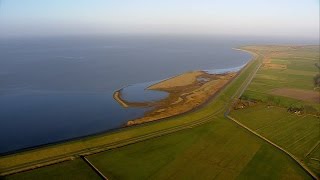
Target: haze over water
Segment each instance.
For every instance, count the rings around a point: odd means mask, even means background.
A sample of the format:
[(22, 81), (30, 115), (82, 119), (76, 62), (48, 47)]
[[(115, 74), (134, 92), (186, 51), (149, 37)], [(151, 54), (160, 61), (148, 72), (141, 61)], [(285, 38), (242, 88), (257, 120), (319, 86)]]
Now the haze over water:
[(2, 39), (0, 45), (0, 153), (2, 153), (88, 135), (122, 127), (128, 120), (142, 116), (147, 109), (135, 108), (123, 109), (112, 97), (113, 92), (122, 87), (129, 85), (159, 80), (191, 70), (226, 69), (240, 66), (248, 62), (251, 56), (244, 52), (231, 49), (247, 43), (254, 43), (263, 41), (237, 38), (210, 37), (156, 36), (110, 36), (92, 37), (70, 37)]

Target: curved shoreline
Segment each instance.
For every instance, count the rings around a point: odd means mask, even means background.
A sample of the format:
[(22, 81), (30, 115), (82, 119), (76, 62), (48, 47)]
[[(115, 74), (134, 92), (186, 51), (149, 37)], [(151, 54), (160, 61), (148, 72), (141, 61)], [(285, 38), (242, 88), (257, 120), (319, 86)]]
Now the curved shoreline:
[(158, 82), (146, 88), (146, 90), (156, 90), (166, 92), (169, 94), (167, 97), (158, 101), (148, 102), (129, 102), (125, 100), (121, 97), (121, 89), (114, 92), (114, 98), (118, 103), (124, 107), (153, 107), (151, 110), (146, 112), (142, 117), (130, 120), (126, 123), (126, 126), (130, 126), (149, 122), (156, 121), (186, 113), (198, 108), (204, 104), (214, 96), (239, 74), (239, 72), (229, 72), (221, 74), (210, 74), (204, 71), (190, 71), (185, 73), (165, 79), (165, 80)]
[[(126, 100), (121, 97), (121, 91), (128, 86), (126, 86), (114, 92), (113, 97), (123, 108), (134, 107), (152, 107), (152, 109), (144, 113), (142, 117), (130, 120), (128, 120), (125, 126), (130, 126), (173, 117), (189, 112), (200, 107), (213, 97), (240, 73), (251, 61), (249, 61), (240, 66), (222, 69), (215, 69), (218, 71), (212, 70), (199, 70), (189, 71), (159, 81), (146, 87), (144, 90), (153, 90), (165, 92), (169, 94), (166, 98), (161, 99), (157, 101), (131, 102)], [(194, 88), (197, 86), (198, 78), (206, 79), (203, 85), (208, 87), (200, 87)], [(251, 60), (255, 58), (253, 53), (244, 49), (232, 48), (234, 50), (241, 51), (251, 54)], [(185, 89), (193, 89), (190, 91), (185, 91)], [(216, 80), (219, 76), (221, 79)], [(174, 82), (167, 83), (171, 81)]]
[(113, 94), (113, 98), (123, 107), (125, 108), (134, 107), (145, 107), (152, 106), (153, 103), (151, 102), (131, 102), (127, 101), (121, 97), (123, 96), (121, 94), (122, 90), (126, 87), (124, 87), (120, 89), (115, 91)]
[[(210, 75), (214, 75), (214, 74), (218, 75), (232, 73), (236, 73), (237, 76), (249, 63), (250, 63), (253, 58), (254, 60), (254, 54), (251, 52), (247, 50), (239, 48), (232, 48), (233, 50), (246, 52), (252, 56), (247, 62), (240, 66), (222, 69), (226, 71), (222, 71), (217, 73), (210, 73), (211, 70), (195, 70), (189, 71), (176, 75), (160, 80), (153, 84), (152, 84), (145, 88), (145, 90), (153, 90), (166, 92), (166, 91), (162, 89), (152, 88), (155, 86), (169, 80), (176, 78), (180, 76), (188, 73), (201, 72), (206, 73)], [(154, 101), (146, 102), (130, 102), (122, 98), (121, 93), (122, 90), (129, 86), (125, 86), (113, 92), (113, 97), (121, 106), (125, 108), (132, 107), (142, 107), (153, 106), (155, 105)], [(214, 72), (214, 70), (222, 70), (220, 69), (213, 69)], [(164, 99), (161, 99), (157, 101), (161, 101)], [(170, 94), (170, 92), (167, 93)], [(169, 97), (164, 98), (165, 99)]]
[(130, 106), (121, 98), (121, 91), (123, 88), (120, 89), (115, 91), (113, 95), (113, 97), (122, 107), (127, 108)]

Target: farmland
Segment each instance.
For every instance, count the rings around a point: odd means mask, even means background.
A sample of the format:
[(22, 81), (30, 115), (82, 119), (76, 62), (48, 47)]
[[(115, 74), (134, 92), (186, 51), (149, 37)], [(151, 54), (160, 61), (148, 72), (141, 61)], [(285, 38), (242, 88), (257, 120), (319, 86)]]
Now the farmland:
[[(252, 135), (241, 129), (231, 122), (226, 120), (222, 117), (218, 117), (210, 123), (194, 129), (181, 132), (168, 136), (151, 140), (130, 146), (94, 155), (89, 157), (92, 163), (111, 179), (197, 179), (210, 179), (214, 177), (218, 179), (253, 178), (283, 178), (290, 173), (293, 178), (307, 178), (299, 168), (293, 165), (293, 161), (282, 154), (278, 154), (276, 149), (259, 139), (254, 138)], [(112, 166), (106, 166), (106, 164), (112, 164)], [(267, 164), (262, 162), (268, 161)]]
[(76, 160), (60, 163), (55, 165), (48, 166), (23, 173), (16, 174), (5, 178), (6, 179), (40, 179), (38, 180), (45, 179), (80, 179), (78, 180), (87, 179), (100, 179), (100, 178), (95, 172), (91, 170), (89, 166), (84, 163), (85, 162), (80, 159), (76, 159)]
[[(245, 92), (242, 97), (243, 101), (257, 102), (254, 105), (235, 110), (231, 112), (231, 116), (251, 129), (285, 149), (297, 157), (300, 161), (308, 166), (316, 173), (320, 175), (320, 165), (319, 156), (320, 152), (319, 143), (320, 136), (319, 101), (319, 90), (314, 89), (312, 79), (315, 74), (317, 74), (318, 70), (315, 64), (319, 62), (319, 47), (315, 46), (308, 46), (304, 47), (289, 47), (286, 49), (280, 50), (270, 47), (269, 52), (265, 52), (267, 59), (271, 59), (271, 63), (277, 64), (286, 65), (286, 69), (261, 68)], [(288, 91), (283, 93), (273, 93), (280, 89)], [(292, 93), (292, 89), (299, 93)], [(311, 99), (312, 95), (316, 97)]]
[[(165, 120), (140, 126), (135, 126), (116, 132), (104, 134), (24, 152), (19, 154), (0, 158), (0, 164), (3, 170), (18, 167), (24, 165), (23, 167), (36, 166), (50, 159), (68, 158), (75, 159), (33, 170), (10, 175), (4, 178), (9, 179), (50, 179), (54, 173), (56, 178), (67, 178), (76, 169), (80, 170), (78, 175), (84, 179), (89, 176), (96, 177), (92, 173), (91, 168), (82, 162), (78, 155), (85, 155), (95, 167), (110, 179), (245, 179), (313, 179), (293, 158), (235, 123), (224, 116), (226, 111), (234, 100), (240, 95), (250, 81), (255, 71), (260, 65), (262, 58), (267, 54), (270, 47), (262, 47), (262, 49), (246, 48), (245, 49), (259, 54), (236, 79), (207, 104), (195, 111)], [(257, 85), (257, 80), (255, 78), (244, 95), (246, 99), (261, 98), (258, 105), (231, 112), (231, 115), (245, 121), (248, 114), (244, 111), (250, 111), (257, 114), (250, 118), (256, 126), (250, 127), (254, 129), (263, 125), (268, 127), (268, 117), (280, 117), (284, 112), (288, 114), (288, 119), (279, 120), (279, 125), (288, 125), (287, 120), (294, 116), (292, 123), (297, 124), (284, 132), (280, 129), (282, 135), (289, 137), (288, 142), (304, 137), (306, 130), (310, 134), (311, 140), (307, 141), (297, 141), (300, 146), (291, 145), (294, 149), (294, 154), (299, 157), (306, 152), (309, 156), (305, 159), (317, 158), (317, 152), (320, 148), (314, 144), (314, 137), (318, 137), (316, 129), (319, 120), (310, 115), (306, 115), (307, 121), (303, 123), (295, 116), (286, 112), (285, 104), (296, 103), (303, 103), (299, 100), (283, 97), (273, 110), (267, 103), (269, 95), (262, 91), (252, 91), (257, 87), (266, 90)], [(317, 170), (316, 164), (312, 161), (307, 165), (315, 171)], [(258, 122), (254, 121), (258, 115), (266, 118)], [(265, 136), (270, 135), (269, 130), (262, 128)], [(306, 103), (312, 107), (317, 108), (317, 103)], [(290, 133), (299, 131), (296, 136), (290, 138)], [(280, 135), (271, 140), (278, 143)], [(297, 88), (296, 83), (292, 82), (291, 88)], [(273, 86), (278, 88), (283, 86), (279, 83)], [(302, 129), (298, 127), (302, 125), (309, 124)], [(261, 68), (256, 77), (261, 76)], [(273, 72), (280, 69), (267, 69)], [(286, 144), (286, 138), (281, 143)], [(277, 47), (281, 49), (288, 49), (283, 47)], [(303, 88), (313, 87), (311, 85)]]
[[(264, 179), (275, 178), (287, 178), (308, 179), (310, 178), (294, 161), (284, 154), (279, 152), (276, 148), (253, 136), (230, 121), (226, 121), (223, 115), (215, 118), (210, 122), (195, 128), (185, 130), (161, 137), (126, 146), (90, 156), (88, 158), (100, 171), (110, 179), (195, 179), (193, 178), (208, 179), (214, 177), (218, 179), (232, 179), (237, 178), (241, 179), (256, 178)], [(38, 177), (47, 178), (48, 174), (44, 174), (43, 171), (34, 170), (22, 173), (16, 175), (8, 176), (8, 179), (18, 179), (22, 177)], [(61, 164), (56, 164), (57, 169), (62, 169)]]
[[(302, 90), (313, 91), (315, 93), (319, 93), (319, 91), (314, 91), (313, 77), (320, 71), (315, 64), (319, 63), (319, 46), (313, 46), (295, 47), (285, 46), (280, 48), (275, 46), (268, 47), (260, 47), (260, 49), (256, 47), (247, 47), (260, 52), (264, 54), (264, 64), (257, 73), (252, 82), (244, 93), (242, 97), (245, 98), (257, 100), (264, 102), (273, 103), (277, 105), (287, 107), (291, 105), (308, 105), (320, 110), (317, 102), (307, 102), (293, 98), (281, 96), (275, 96), (272, 92), (277, 89), (282, 88), (286, 88)], [(281, 65), (285, 65), (285, 69), (279, 69), (268, 66), (265, 64)]]

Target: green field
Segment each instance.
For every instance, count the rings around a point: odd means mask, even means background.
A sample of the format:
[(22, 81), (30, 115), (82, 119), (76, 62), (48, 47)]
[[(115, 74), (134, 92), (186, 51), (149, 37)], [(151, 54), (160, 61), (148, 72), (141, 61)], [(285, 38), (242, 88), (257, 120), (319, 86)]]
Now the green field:
[[(270, 46), (269, 49), (262, 51), (270, 60), (274, 64), (287, 65), (287, 68), (283, 70), (269, 68), (260, 68), (253, 80), (246, 91), (244, 92), (243, 97), (247, 99), (251, 99), (270, 103), (274, 103), (278, 105), (287, 107), (291, 105), (308, 105), (313, 107), (320, 111), (320, 107), (318, 103), (312, 102), (306, 102), (292, 98), (271, 95), (270, 92), (275, 89), (280, 88), (289, 88), (306, 90), (313, 91), (314, 87), (313, 78), (320, 70), (314, 65), (319, 62), (319, 46), (305, 46), (302, 48), (286, 48), (282, 49), (275, 46)], [(261, 49), (254, 47), (250, 47), (253, 49), (258, 51)]]
[(289, 174), (291, 178), (308, 179), (303, 170), (295, 165), (291, 159), (283, 154), (278, 152), (277, 149), (256, 138), (230, 121), (226, 121), (223, 117), (217, 117), (215, 120), (206, 125), (167, 136), (132, 145), (119, 149), (109, 151), (89, 157), (90, 161), (111, 179), (210, 179), (214, 178), (219, 179), (284, 179)]
[(36, 179), (40, 180), (47, 179), (45, 180), (63, 179), (67, 180), (72, 179), (82, 180), (89, 179), (95, 180), (96, 179), (100, 179), (100, 177), (93, 171), (91, 169), (85, 162), (80, 159), (76, 159), (76, 160), (69, 161), (61, 163), (54, 165), (48, 166), (41, 168), (36, 169), (32, 171), (28, 171), (26, 172), (20, 173), (5, 177), (5, 179), (13, 180), (18, 179)]
[[(90, 156), (88, 158), (98, 169), (110, 179), (210, 179), (214, 178), (219, 179), (287, 179), (312, 179), (295, 162), (283, 153), (280, 152), (275, 148), (244, 130), (232, 122), (227, 120), (223, 117), (217, 116), (213, 121), (195, 128), (177, 132), (172, 134), (157, 138), (152, 139), (131, 145)], [(21, 173), (16, 175), (8, 176), (8, 179), (32, 179), (36, 177), (45, 179), (51, 176), (51, 173), (47, 173), (40, 169)], [(52, 166), (53, 172), (60, 171), (64, 172), (64, 167), (59, 164)], [(74, 168), (80, 168), (78, 164), (70, 165)], [(89, 173), (81, 171), (81, 173)]]
[(316, 149), (313, 151), (313, 155), (306, 157), (307, 153), (317, 144), (320, 138), (320, 122), (319, 118), (310, 115), (300, 116), (287, 112), (285, 108), (273, 107), (269, 107), (265, 105), (261, 104), (256, 106), (245, 109), (231, 112), (231, 116), (236, 118), (239, 121), (253, 130), (272, 141), (288, 150), (302, 161), (311, 166), (311, 167), (315, 172), (320, 173), (320, 163), (313, 162), (312, 158), (320, 158), (314, 157), (316, 154), (320, 154), (320, 149)]
[[(314, 64), (319, 62), (319, 47), (311, 46), (307, 46), (303, 48), (280, 51), (276, 54), (271, 55), (271, 62), (277, 64), (287, 64), (287, 70), (267, 69), (261, 68), (243, 95), (244, 99), (259, 101), (256, 105), (239, 110), (232, 111), (230, 115), (251, 129), (287, 150), (298, 158), (302, 162), (319, 175), (320, 173), (320, 160), (319, 156), (320, 152), (319, 142), (320, 138), (320, 119), (316, 115), (315, 110), (319, 112), (320, 108), (319, 104), (296, 99), (272, 95), (270, 93), (273, 89), (280, 88), (292, 88), (320, 92), (314, 89), (312, 78), (319, 71)], [(288, 107), (304, 107), (306, 106), (316, 109), (311, 112), (305, 112), (301, 114), (287, 112)], [(277, 51), (271, 48), (270, 51)]]
[[(82, 154), (87, 156), (91, 163), (110, 179), (232, 179), (313, 179), (310, 175), (289, 156), (275, 147), (246, 130), (224, 116), (224, 113), (233, 102), (233, 98), (238, 97), (257, 68), (262, 60), (261, 56), (254, 60), (244, 71), (211, 102), (196, 111), (170, 119), (125, 129), (113, 133), (109, 133), (29, 151), (0, 158), (0, 171), (6, 172), (24, 167), (37, 166), (43, 163), (70, 157), (77, 159), (33, 170), (7, 176), (6, 179), (48, 179), (55, 174), (55, 179), (64, 179), (81, 177), (85, 179), (89, 176), (96, 177), (91, 170), (78, 156)], [(76, 169), (82, 172), (73, 176), (62, 172), (72, 172)], [(313, 150), (309, 156), (316, 157)], [(307, 148), (302, 147), (301, 151)]]

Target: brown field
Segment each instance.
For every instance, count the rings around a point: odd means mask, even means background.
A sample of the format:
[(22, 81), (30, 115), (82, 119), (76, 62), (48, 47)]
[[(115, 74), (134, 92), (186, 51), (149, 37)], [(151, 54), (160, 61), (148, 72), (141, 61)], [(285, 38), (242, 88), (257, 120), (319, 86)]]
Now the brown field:
[(309, 76), (314, 76), (318, 73), (309, 71), (297, 70), (287, 69), (284, 71), (282, 71), (286, 74), (298, 75)]
[[(147, 112), (144, 117), (132, 120), (127, 122), (128, 126), (134, 125), (161, 119), (184, 113), (193, 109), (197, 107), (202, 104), (208, 100), (214, 95), (234, 77), (236, 76), (236, 73), (220, 74), (209, 74), (205, 72), (201, 71), (195, 71), (191, 72), (188, 72), (163, 81), (153, 85), (148, 88), (149, 89), (163, 91), (170, 93), (168, 97), (162, 100), (153, 103), (148, 105), (154, 107), (151, 111)], [(202, 80), (197, 79), (201, 78)]]
[(305, 101), (310, 102), (320, 103), (320, 92), (318, 91), (304, 90), (300, 89), (286, 88), (279, 88), (271, 91), (271, 94), (276, 95), (287, 97), (291, 98)]
[(271, 63), (271, 61), (270, 57), (265, 57), (263, 60), (263, 64), (267, 64)]
[(264, 63), (263, 66), (263, 68), (268, 69), (281, 69), (279, 70), (284, 69), (284, 70), (287, 69), (287, 65), (283, 64), (278, 64), (268, 63)]

